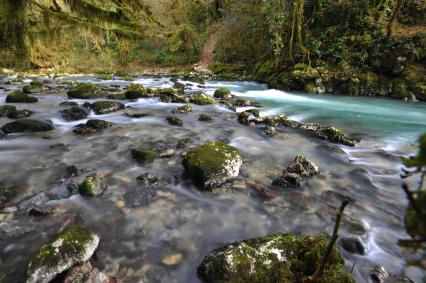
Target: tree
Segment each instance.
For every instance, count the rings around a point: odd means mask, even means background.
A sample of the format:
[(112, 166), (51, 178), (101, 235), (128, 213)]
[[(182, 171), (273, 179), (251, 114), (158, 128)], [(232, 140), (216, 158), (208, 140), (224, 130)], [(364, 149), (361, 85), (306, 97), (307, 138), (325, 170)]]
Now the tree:
[(388, 38), (392, 36), (392, 26), (394, 22), (398, 16), (401, 10), (403, 3), (404, 0), (398, 0), (394, 12), (393, 12), (391, 17), (388, 23), (387, 28), (387, 36)]

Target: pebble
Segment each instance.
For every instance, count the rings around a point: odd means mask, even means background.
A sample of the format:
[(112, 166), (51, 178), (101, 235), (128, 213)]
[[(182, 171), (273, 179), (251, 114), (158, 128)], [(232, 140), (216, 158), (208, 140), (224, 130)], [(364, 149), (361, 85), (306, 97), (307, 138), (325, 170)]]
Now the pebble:
[(162, 259), (162, 263), (169, 266), (175, 265), (179, 264), (182, 260), (183, 258), (182, 254), (175, 254), (173, 255), (167, 256)]

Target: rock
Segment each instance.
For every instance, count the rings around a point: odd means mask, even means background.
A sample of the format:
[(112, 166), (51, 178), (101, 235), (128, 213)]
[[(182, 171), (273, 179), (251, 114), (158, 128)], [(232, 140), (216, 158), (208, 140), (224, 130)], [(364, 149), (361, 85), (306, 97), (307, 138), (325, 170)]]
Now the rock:
[(272, 137), (273, 135), (274, 137), (277, 133), (277, 132), (276, 128), (271, 126), (267, 126), (265, 129), (265, 134)]
[(80, 99), (91, 99), (105, 97), (106, 95), (107, 94), (102, 91), (100, 86), (92, 83), (79, 83), (77, 86), (73, 87), (69, 90), (68, 90), (67, 94), (69, 98)]
[(15, 91), (6, 96), (6, 103), (35, 103), (39, 100), (35, 97), (33, 97), (23, 93), (24, 92), (19, 91)]
[(111, 74), (104, 74), (99, 78), (102, 80), (113, 80), (113, 75)]
[(138, 84), (131, 84), (127, 89), (125, 93), (126, 98), (129, 99), (136, 99), (149, 97), (148, 91), (142, 85)]
[(131, 151), (132, 157), (138, 161), (138, 162), (143, 163), (150, 162), (157, 158), (157, 153), (153, 150), (151, 150), (143, 148), (139, 148), (137, 149), (132, 149)]
[(238, 176), (240, 167), (242, 164), (242, 160), (240, 156), (239, 150), (231, 146), (221, 142), (213, 141), (189, 151), (185, 156), (182, 162), (184, 167), (196, 185), (200, 186), (203, 189), (210, 189), (221, 185), (233, 178)]
[(67, 270), (76, 264), (80, 264), (90, 259), (99, 244), (99, 237), (95, 234), (78, 225), (73, 225), (68, 227), (60, 233), (51, 241), (42, 247), (34, 254), (28, 267), (27, 276), (27, 283), (46, 283), (51, 281), (59, 274)]
[(350, 238), (342, 238), (340, 241), (340, 245), (347, 251), (354, 254), (365, 255), (367, 251), (367, 250), (358, 238), (354, 238), (352, 237)]
[[(292, 234), (276, 234), (239, 242), (215, 250), (206, 256), (196, 271), (204, 283), (235, 282), (302, 282), (304, 277), (312, 275), (321, 262), (322, 256), (326, 251), (328, 243), (328, 238), (324, 235), (308, 236), (299, 238)], [(326, 265), (320, 282), (356, 283), (350, 274), (344, 272), (344, 263), (336, 248), (333, 247), (329, 260)]]
[(157, 195), (154, 189), (147, 187), (143, 187), (141, 188), (133, 188), (127, 191), (124, 196), (125, 201), (127, 206), (132, 207), (140, 207), (149, 205), (153, 198)]
[(353, 147), (354, 145), (355, 147), (355, 140), (352, 138), (345, 136), (342, 132), (342, 131), (334, 127), (320, 127), (320, 129), (316, 131), (314, 131), (314, 135), (322, 139), (335, 143), (337, 143)]
[(124, 109), (125, 107), (122, 103), (109, 101), (97, 101), (92, 104), (92, 108), (97, 115), (100, 115), (109, 113)]
[(26, 93), (33, 93), (42, 91), (44, 86), (43, 82), (37, 81), (31, 81), (30, 84), (23, 87), (23, 92)]
[(205, 84), (205, 80), (200, 76), (196, 74), (192, 73), (188, 74), (187, 74), (181, 79), (188, 81), (198, 83), (198, 84), (203, 85)]
[(11, 105), (1, 105), (0, 108), (0, 117), (8, 116), (11, 113), (16, 112), (16, 107)]
[(94, 268), (90, 262), (91, 261), (87, 261), (82, 264), (74, 266), (68, 271), (63, 280), (63, 283), (121, 283), (123, 282), (114, 277), (112, 277), (101, 272), (96, 268)]
[(180, 119), (176, 117), (170, 116), (166, 118), (169, 124), (175, 126), (183, 126), (183, 121)]
[(191, 102), (198, 105), (205, 105), (216, 104), (216, 101), (211, 97), (204, 93), (201, 93), (191, 96), (190, 101)]
[(109, 99), (116, 100), (126, 100), (127, 98), (125, 94), (125, 92), (118, 92), (120, 93), (109, 94), (108, 97)]
[(183, 148), (184, 148), (190, 145), (191, 143), (191, 139), (187, 138), (182, 138), (184, 139), (180, 139), (178, 142), (176, 147), (180, 149)]
[(77, 125), (73, 131), (76, 134), (83, 136), (87, 136), (111, 127), (113, 126), (113, 123), (102, 120), (92, 119), (86, 122), (86, 124), (81, 124)]
[(162, 259), (162, 263), (166, 265), (171, 266), (179, 264), (182, 260), (183, 258), (182, 254), (176, 254), (168, 256), (167, 256)]
[(137, 113), (127, 112), (123, 114), (126, 116), (132, 118), (137, 118), (135, 119), (142, 118), (150, 115), (147, 114), (145, 113), (139, 113), (141, 112)]
[(9, 112), (7, 116), (12, 119), (19, 119), (26, 118), (31, 116), (33, 112), (29, 110), (25, 109), (21, 109), (23, 110), (18, 110), (11, 112)]
[(256, 104), (256, 102), (252, 100), (244, 99), (237, 99), (234, 104), (235, 106), (240, 107), (246, 107), (255, 106)]
[(74, 106), (78, 106), (78, 103), (77, 103), (73, 101), (64, 101), (60, 103), (59, 106), (65, 107)]
[(260, 115), (260, 111), (257, 109), (253, 108), (254, 109), (251, 109), (245, 111), (250, 113), (255, 117), (259, 117)]
[(214, 93), (214, 97), (220, 99), (224, 100), (228, 100), (232, 98), (232, 96), (231, 91), (227, 88), (218, 88)]
[(44, 122), (36, 120), (28, 119), (22, 119), (20, 120), (14, 121), (7, 124), (2, 127), (1, 130), (6, 134), (16, 133), (31, 132), (44, 132), (53, 130), (54, 128), (51, 124)]
[(301, 185), (303, 177), (312, 176), (318, 174), (319, 172), (318, 166), (301, 155), (295, 156), (295, 158), (283, 172), (281, 176), (273, 181), (272, 184), (281, 187), (298, 187)]
[(175, 113), (187, 113), (192, 111), (192, 106), (189, 104), (188, 104), (178, 107), (171, 112)]
[(205, 114), (200, 114), (198, 120), (198, 121), (202, 121), (206, 122), (215, 120), (209, 115)]
[(179, 82), (175, 82), (173, 86), (174, 89), (176, 89), (181, 93), (183, 93), (185, 89), (185, 85)]
[(12, 184), (0, 183), (0, 207), (5, 203), (6, 203), (12, 199), (17, 195), (19, 189), (18, 188), (18, 187)]
[(53, 213), (55, 209), (51, 206), (36, 206), (32, 208), (28, 211), (28, 213), (29, 215), (34, 216), (46, 216)]
[(72, 108), (61, 110), (60, 112), (65, 121), (74, 121), (84, 119), (88, 116), (89, 112), (84, 108), (77, 106), (70, 107)]
[(173, 149), (167, 149), (165, 150), (159, 154), (159, 157), (162, 158), (168, 158), (173, 156), (175, 152), (174, 151)]
[(245, 125), (249, 125), (250, 123), (250, 114), (249, 112), (243, 111), (244, 112), (240, 112), (238, 116), (238, 122), (241, 124)]
[(150, 173), (146, 173), (137, 177), (137, 180), (141, 182), (141, 183), (145, 185), (154, 184), (158, 182), (158, 177), (155, 176)]
[(91, 197), (96, 196), (101, 194), (105, 191), (107, 187), (104, 183), (103, 179), (100, 175), (99, 173), (95, 173), (86, 177), (84, 181), (79, 186), (79, 193), (84, 196)]

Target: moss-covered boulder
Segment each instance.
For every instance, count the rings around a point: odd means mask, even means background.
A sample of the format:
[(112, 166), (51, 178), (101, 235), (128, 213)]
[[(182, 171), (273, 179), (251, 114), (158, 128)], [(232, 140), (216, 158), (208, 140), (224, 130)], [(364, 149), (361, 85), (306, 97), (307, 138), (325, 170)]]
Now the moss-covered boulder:
[(186, 105), (181, 106), (174, 109), (173, 112), (174, 113), (187, 113), (192, 111), (192, 106), (190, 104), (186, 104)]
[(98, 130), (103, 130), (109, 128), (113, 126), (113, 123), (111, 122), (106, 121), (102, 120), (94, 119), (90, 119), (92, 120), (88, 120), (86, 123), (87, 126), (90, 127), (94, 128)]
[(222, 142), (217, 141), (213, 141), (193, 149), (188, 152), (183, 159), (182, 164), (195, 184), (203, 189), (210, 189), (221, 185), (233, 178), (238, 176), (240, 167), (242, 165), (242, 161), (239, 150)]
[(138, 84), (131, 84), (127, 89), (125, 93), (126, 98), (129, 99), (136, 99), (149, 97), (149, 94), (147, 90), (142, 85)]
[(215, 99), (214, 99), (208, 95), (204, 93), (194, 94), (190, 99), (190, 103), (191, 102), (198, 105), (205, 105), (216, 104), (216, 103)]
[(6, 134), (16, 133), (31, 132), (44, 132), (53, 130), (54, 128), (51, 124), (44, 122), (36, 120), (28, 119), (22, 119), (20, 120), (14, 121), (7, 124), (2, 127), (1, 130)]
[(185, 85), (184, 84), (179, 82), (175, 82), (173, 86), (173, 88), (178, 90), (179, 93), (184, 93), (185, 87)]
[(91, 99), (105, 97), (106, 93), (102, 91), (100, 86), (96, 84), (90, 83), (80, 83), (70, 89), (69, 89), (67, 93), (69, 98), (82, 99)]
[(99, 115), (107, 114), (113, 112), (121, 110), (125, 108), (124, 104), (118, 102), (108, 101), (97, 101), (92, 104), (92, 108), (95, 113)]
[(91, 119), (86, 122), (86, 124), (81, 124), (77, 125), (73, 131), (75, 134), (83, 136), (89, 136), (96, 133), (113, 126), (113, 123), (107, 121), (96, 119)]
[(290, 163), (284, 171), (283, 169), (282, 175), (275, 179), (272, 183), (273, 185), (285, 188), (288, 187), (299, 187), (301, 184), (304, 177), (313, 176), (319, 173), (319, 169), (317, 165), (313, 162), (309, 160), (303, 155), (297, 155)]
[(211, 115), (205, 114), (200, 114), (198, 120), (201, 121), (205, 122), (212, 121), (214, 120)]
[(8, 113), (8, 117), (12, 119), (19, 119), (26, 118), (31, 116), (33, 112), (29, 110), (25, 109), (20, 109), (22, 110), (18, 110), (11, 112)]
[(60, 112), (64, 120), (65, 119), (67, 121), (75, 121), (79, 120), (84, 119), (88, 116), (89, 112), (84, 108), (77, 106), (70, 107), (72, 108), (61, 110)]
[(131, 151), (132, 157), (140, 163), (145, 163), (150, 162), (157, 158), (158, 155), (157, 152), (151, 149), (147, 149), (142, 147), (143, 148), (132, 149)]
[(336, 128), (331, 126), (332, 127), (320, 127), (315, 133), (316, 136), (322, 139), (324, 139), (334, 143), (337, 143), (353, 147), (355, 144), (355, 139), (347, 136), (340, 130)]
[(227, 88), (218, 88), (214, 93), (214, 97), (220, 99), (224, 100), (228, 100), (232, 98), (232, 96), (231, 91)]
[(117, 92), (119, 93), (110, 94), (108, 95), (108, 99), (117, 100), (126, 100), (127, 98), (125, 92)]
[(27, 283), (46, 283), (51, 281), (59, 274), (67, 270), (76, 264), (80, 264), (90, 259), (98, 246), (99, 242), (99, 237), (95, 234), (78, 225), (73, 225), (68, 227), (48, 243), (44, 245), (34, 254), (28, 267), (27, 276)]
[(30, 84), (23, 87), (23, 92), (26, 93), (33, 93), (42, 91), (44, 86), (43, 82), (34, 80), (36, 81), (31, 81)]
[(183, 122), (182, 120), (178, 118), (173, 116), (170, 116), (166, 118), (169, 124), (175, 126), (183, 126)]
[(107, 187), (104, 183), (103, 179), (97, 172), (86, 177), (84, 181), (79, 185), (79, 190), (80, 194), (87, 197), (91, 197), (102, 194), (106, 189)]
[[(302, 283), (304, 278), (313, 274), (316, 268), (320, 265), (322, 257), (326, 252), (328, 241), (326, 235), (320, 235), (301, 237), (297, 237), (293, 234), (276, 234), (235, 243), (215, 250), (208, 255), (202, 262), (196, 271), (204, 283), (244, 282), (251, 283), (277, 282), (286, 283)], [(350, 274), (344, 271), (344, 263), (336, 247), (333, 247), (329, 260), (324, 269), (324, 273), (316, 283), (356, 283)]]
[(35, 103), (39, 100), (35, 97), (33, 97), (26, 94), (20, 91), (15, 91), (6, 96), (6, 101), (8, 103)]
[(16, 111), (16, 107), (11, 105), (1, 105), (0, 108), (0, 117), (8, 116), (10, 112), (11, 113)]

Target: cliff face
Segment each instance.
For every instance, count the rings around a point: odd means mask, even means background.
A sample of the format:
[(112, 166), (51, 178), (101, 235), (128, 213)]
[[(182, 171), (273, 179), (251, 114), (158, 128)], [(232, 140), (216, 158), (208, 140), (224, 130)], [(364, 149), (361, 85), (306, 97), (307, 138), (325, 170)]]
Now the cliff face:
[(68, 55), (83, 45), (87, 48), (95, 50), (106, 44), (122, 38), (128, 38), (141, 36), (146, 26), (155, 21), (149, 7), (139, 0), (16, 0), (0, 0), (0, 59), (3, 66), (15, 66), (19, 64), (36, 67), (46, 67), (63, 63), (61, 59)]

